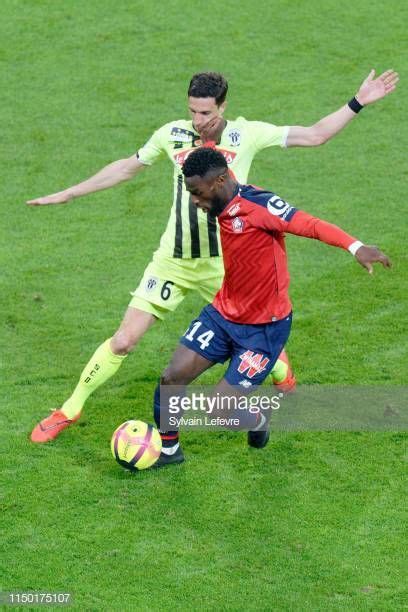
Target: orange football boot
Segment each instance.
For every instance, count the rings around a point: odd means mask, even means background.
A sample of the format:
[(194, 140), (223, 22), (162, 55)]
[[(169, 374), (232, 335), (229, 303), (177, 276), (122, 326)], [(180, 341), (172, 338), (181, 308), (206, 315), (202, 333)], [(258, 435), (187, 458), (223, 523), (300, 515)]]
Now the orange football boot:
[(51, 415), (43, 419), (33, 430), (31, 434), (31, 441), (37, 443), (44, 443), (54, 439), (65, 429), (80, 418), (80, 413), (75, 417), (70, 419), (59, 409), (55, 409), (51, 414)]
[(285, 393), (290, 393), (295, 391), (296, 387), (296, 378), (290, 366), (289, 359), (284, 349), (281, 353), (278, 359), (284, 362), (287, 366), (287, 373), (285, 379), (279, 382), (276, 382), (273, 376), (273, 371), (272, 376), (274, 387), (279, 391)]

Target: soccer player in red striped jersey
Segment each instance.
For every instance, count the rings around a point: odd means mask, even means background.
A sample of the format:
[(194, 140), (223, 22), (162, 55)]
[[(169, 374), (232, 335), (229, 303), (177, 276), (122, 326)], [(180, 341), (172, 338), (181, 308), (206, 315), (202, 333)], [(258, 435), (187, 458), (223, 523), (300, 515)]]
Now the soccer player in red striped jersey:
[[(218, 218), (224, 260), (225, 274), (223, 284), (213, 300), (189, 326), (161, 379), (162, 388), (171, 385), (187, 385), (214, 364), (229, 361), (228, 367), (217, 388), (218, 392), (228, 396), (235, 394), (240, 384), (244, 394), (254, 385), (260, 385), (271, 370), (289, 336), (291, 324), (292, 308), (288, 293), (289, 279), (284, 234), (289, 233), (318, 240), (349, 251), (363, 267), (372, 273), (372, 264), (379, 261), (386, 269), (391, 265), (389, 259), (377, 247), (367, 246), (335, 225), (319, 219), (294, 207), (275, 194), (250, 185), (240, 185), (231, 174), (224, 156), (214, 149), (202, 147), (190, 154), (183, 166), (184, 181), (195, 206)], [(156, 466), (182, 462), (184, 458), (178, 439), (178, 431), (162, 431), (163, 451)], [(248, 444), (258, 448), (265, 446), (269, 438), (269, 430), (257, 427), (248, 433)], [(158, 385), (155, 392), (154, 404), (156, 424), (160, 427), (160, 414), (163, 403)]]
[[(78, 383), (64, 403), (36, 425), (31, 434), (31, 440), (39, 444), (55, 439), (64, 430), (78, 420), (87, 398), (118, 371), (125, 359), (152, 325), (170, 315), (182, 302), (190, 291), (197, 291), (206, 302), (211, 301), (221, 285), (223, 276), (223, 265), (217, 224), (214, 217), (205, 214), (192, 204), (190, 194), (186, 191), (181, 170), (184, 161), (191, 151), (212, 139), (225, 157), (230, 169), (241, 183), (246, 183), (253, 158), (263, 149), (274, 146), (287, 147), (315, 147), (327, 142), (348, 125), (362, 108), (383, 98), (395, 90), (399, 75), (392, 70), (387, 70), (375, 79), (374, 69), (363, 82), (352, 100), (310, 126), (279, 126), (261, 121), (249, 121), (242, 117), (233, 120), (224, 118), (227, 100), (228, 83), (223, 75), (210, 72), (197, 74), (192, 77), (188, 90), (188, 107), (190, 118), (172, 121), (159, 128), (137, 152), (128, 158), (115, 161), (88, 179), (59, 192), (26, 202), (31, 206), (54, 205), (64, 203), (97, 191), (110, 188), (134, 177), (165, 154), (173, 165), (173, 202), (167, 227), (161, 239), (160, 244), (135, 291), (121, 323), (113, 337), (104, 341), (95, 351), (81, 373)], [(295, 379), (284, 350), (270, 374), (276, 389), (285, 390), (295, 387)]]

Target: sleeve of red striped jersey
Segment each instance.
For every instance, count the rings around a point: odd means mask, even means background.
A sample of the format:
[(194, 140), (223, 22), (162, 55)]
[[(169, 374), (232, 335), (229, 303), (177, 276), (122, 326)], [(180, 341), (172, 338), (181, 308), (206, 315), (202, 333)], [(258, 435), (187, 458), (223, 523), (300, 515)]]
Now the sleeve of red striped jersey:
[(350, 235), (334, 224), (329, 223), (293, 207), (279, 199), (277, 204), (266, 207), (259, 207), (256, 211), (256, 221), (261, 228), (271, 231), (277, 231), (281, 233), (289, 233), (313, 239), (319, 240), (327, 244), (347, 250), (357, 239)]
[(288, 233), (319, 240), (329, 245), (338, 247), (347, 250), (357, 239), (344, 231), (336, 225), (329, 223), (298, 209), (289, 222), (282, 221), (286, 227), (285, 231)]

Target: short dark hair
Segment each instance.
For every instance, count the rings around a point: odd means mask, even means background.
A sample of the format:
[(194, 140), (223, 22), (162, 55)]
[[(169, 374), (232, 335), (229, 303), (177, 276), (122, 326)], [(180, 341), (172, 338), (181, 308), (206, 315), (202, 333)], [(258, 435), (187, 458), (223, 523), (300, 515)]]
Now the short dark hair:
[(225, 101), (228, 89), (228, 82), (222, 74), (214, 72), (204, 72), (195, 74), (192, 78), (188, 90), (188, 96), (199, 98), (204, 98), (211, 97), (215, 98), (217, 105), (219, 106)]
[(228, 170), (228, 166), (223, 154), (211, 148), (205, 147), (200, 147), (194, 151), (188, 156), (183, 165), (182, 170), (185, 177), (199, 176), (204, 177), (209, 172), (213, 170), (221, 170), (224, 172)]

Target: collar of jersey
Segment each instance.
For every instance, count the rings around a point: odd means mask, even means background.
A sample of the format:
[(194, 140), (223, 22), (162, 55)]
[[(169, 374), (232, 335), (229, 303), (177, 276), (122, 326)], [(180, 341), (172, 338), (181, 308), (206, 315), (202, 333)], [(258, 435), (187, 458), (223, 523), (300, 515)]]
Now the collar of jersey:
[(238, 183), (237, 182), (236, 190), (235, 188), (234, 194), (230, 201), (226, 204), (224, 208), (218, 216), (219, 218), (223, 216), (227, 209), (235, 200), (235, 199), (241, 195), (241, 190), (243, 187), (244, 186)]

